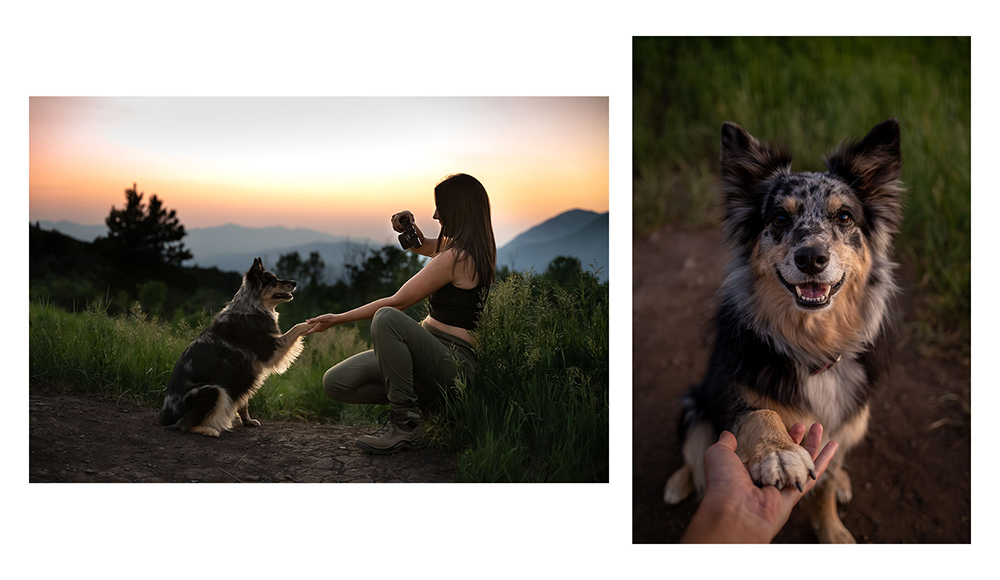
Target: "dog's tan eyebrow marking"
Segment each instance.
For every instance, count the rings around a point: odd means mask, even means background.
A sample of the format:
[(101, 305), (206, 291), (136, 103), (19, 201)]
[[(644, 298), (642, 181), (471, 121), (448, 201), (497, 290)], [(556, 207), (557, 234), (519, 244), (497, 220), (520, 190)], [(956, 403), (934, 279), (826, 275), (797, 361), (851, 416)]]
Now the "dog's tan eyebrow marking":
[(798, 207), (798, 201), (796, 198), (789, 196), (784, 196), (777, 199), (779, 207), (780, 207), (790, 214), (794, 214)]
[(827, 206), (829, 213), (835, 213), (839, 211), (846, 206), (850, 206), (849, 200), (846, 199), (839, 195), (834, 194), (828, 197)]

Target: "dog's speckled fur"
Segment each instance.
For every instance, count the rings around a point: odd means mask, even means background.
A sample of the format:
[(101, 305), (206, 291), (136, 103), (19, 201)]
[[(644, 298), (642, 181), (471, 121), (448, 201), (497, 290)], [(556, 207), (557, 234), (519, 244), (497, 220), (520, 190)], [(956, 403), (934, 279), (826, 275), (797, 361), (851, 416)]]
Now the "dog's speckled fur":
[(245, 426), (259, 426), (259, 422), (250, 418), (247, 408), (248, 402), (270, 373), (283, 373), (303, 349), (302, 336), (312, 326), (302, 322), (281, 335), (276, 308), (278, 304), (291, 300), (296, 283), (292, 280), (281, 280), (265, 270), (259, 256), (245, 275), (242, 285), (233, 299), (186, 349), (175, 365), (160, 416), (160, 423), (165, 426), (203, 435), (217, 437), (237, 422)]
[(738, 125), (726, 123), (722, 127), (721, 152), (726, 237), (733, 250), (733, 259), (720, 290), (714, 347), (705, 379), (684, 397), (681, 427), (686, 464), (669, 479), (663, 498), (673, 504), (694, 492), (700, 496), (705, 490), (701, 453), (726, 429), (738, 436), (740, 454), (759, 485), (794, 486), (804, 483), (814, 465), (786, 433), (795, 422), (824, 424), (824, 442), (836, 440), (840, 449), (807, 501), (821, 542), (854, 542), (853, 537), (840, 521), (835, 504), (851, 498), (850, 481), (842, 466), (845, 454), (863, 438), (869, 417), (869, 401), (874, 388), (885, 378), (893, 337), (892, 308), (896, 292), (891, 241), (902, 220), (899, 124), (893, 118), (877, 125), (860, 141), (843, 143), (826, 161), (828, 173), (790, 173), (791, 157), (781, 149), (759, 141)]

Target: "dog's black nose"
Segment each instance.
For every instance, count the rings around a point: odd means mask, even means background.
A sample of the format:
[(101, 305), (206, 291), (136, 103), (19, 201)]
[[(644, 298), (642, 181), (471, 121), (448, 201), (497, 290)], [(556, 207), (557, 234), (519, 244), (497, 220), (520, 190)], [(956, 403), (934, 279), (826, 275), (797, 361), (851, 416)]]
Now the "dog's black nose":
[(794, 256), (794, 262), (799, 270), (808, 275), (814, 275), (822, 272), (825, 268), (829, 260), (829, 254), (824, 248), (813, 246), (807, 246), (797, 249)]

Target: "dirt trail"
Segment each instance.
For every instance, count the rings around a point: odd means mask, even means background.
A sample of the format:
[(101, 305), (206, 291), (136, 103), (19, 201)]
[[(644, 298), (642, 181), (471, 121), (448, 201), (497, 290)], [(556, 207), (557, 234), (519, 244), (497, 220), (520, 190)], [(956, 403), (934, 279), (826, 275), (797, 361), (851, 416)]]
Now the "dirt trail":
[[(854, 488), (854, 500), (840, 509), (843, 520), (859, 542), (890, 543), (970, 543), (970, 418), (958, 400), (970, 401), (970, 377), (969, 362), (922, 359), (911, 346), (901, 345), (895, 356), (888, 387), (877, 394), (872, 405), (872, 417), (867, 438), (846, 457)], [(709, 353), (706, 332), (714, 306), (712, 296), (722, 279), (727, 257), (718, 231), (684, 232), (664, 230), (634, 244), (633, 262), (633, 543), (678, 542), (697, 505), (691, 499), (672, 507), (662, 502), (662, 490), (668, 476), (682, 465), (677, 428), (679, 395), (703, 376)], [(815, 542), (815, 538), (806, 519), (797, 511), (775, 542)]]
[(158, 424), (158, 410), (94, 397), (69, 394), (46, 388), (32, 387), (30, 393), (29, 430), (29, 482), (451, 482), (456, 478), (456, 458), (432, 448), (388, 456), (375, 456), (364, 453), (354, 445), (355, 439), (365, 430), (329, 425), (262, 421), (261, 428), (236, 428), (217, 439), (167, 430)]

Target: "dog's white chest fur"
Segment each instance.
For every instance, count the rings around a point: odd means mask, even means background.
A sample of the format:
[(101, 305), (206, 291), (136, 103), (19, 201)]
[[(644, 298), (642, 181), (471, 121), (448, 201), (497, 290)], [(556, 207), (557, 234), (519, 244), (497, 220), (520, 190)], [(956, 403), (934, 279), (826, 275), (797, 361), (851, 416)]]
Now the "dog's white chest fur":
[(829, 432), (835, 430), (848, 418), (843, 415), (849, 410), (854, 409), (857, 397), (866, 379), (865, 369), (856, 361), (846, 357), (829, 368), (815, 375), (805, 374), (803, 392), (805, 403)]

